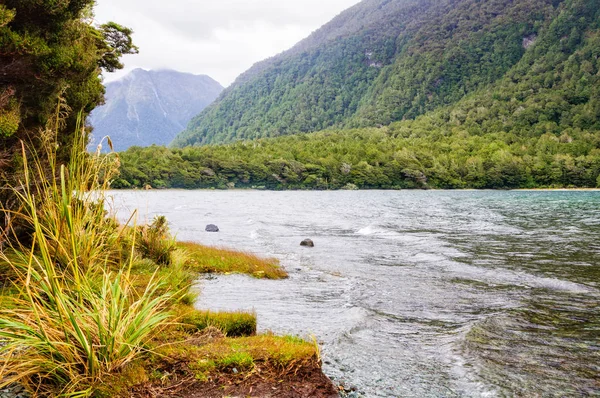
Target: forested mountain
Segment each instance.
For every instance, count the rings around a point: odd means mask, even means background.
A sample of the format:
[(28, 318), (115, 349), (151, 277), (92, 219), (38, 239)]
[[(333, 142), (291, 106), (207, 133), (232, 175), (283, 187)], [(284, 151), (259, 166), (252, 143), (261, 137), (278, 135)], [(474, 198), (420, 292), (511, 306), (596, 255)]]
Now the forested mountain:
[(94, 148), (104, 136), (110, 136), (116, 150), (124, 150), (132, 146), (166, 145), (180, 132), (184, 130), (190, 120), (218, 97), (223, 88), (219, 83), (207, 76), (184, 73), (168, 70), (150, 71), (136, 69), (118, 81), (111, 82), (106, 85), (106, 103), (93, 111), (89, 120), (94, 129), (90, 148)]
[(525, 0), (366, 0), (347, 10), (290, 50), (254, 66), (221, 95), (216, 102), (191, 121), (187, 130), (174, 141), (175, 146), (225, 142), (322, 130), (331, 127), (360, 127), (386, 125), (394, 121), (411, 119), (442, 106), (455, 103), (468, 94), (487, 87), (501, 79), (529, 53), (529, 60), (539, 56), (538, 40), (564, 14), (572, 15), (575, 20), (565, 25), (560, 37), (548, 38), (556, 45), (565, 45), (568, 52), (575, 51), (586, 26), (578, 26), (576, 19), (584, 17), (586, 25), (594, 20), (594, 11), (597, 1)]
[[(171, 149), (153, 147), (145, 150), (133, 149), (122, 154), (123, 166), (121, 179), (115, 183), (120, 187), (142, 186), (195, 188), (199, 187), (256, 186), (279, 189), (294, 188), (341, 188), (351, 183), (361, 188), (467, 188), (600, 187), (600, 0), (567, 0), (537, 11), (554, 15), (537, 28), (535, 36), (529, 35), (520, 39), (523, 56), (491, 84), (473, 83), (473, 87), (481, 86), (449, 105), (435, 105), (447, 101), (440, 91), (422, 104), (424, 114), (413, 119), (394, 122), (387, 126), (339, 130), (330, 129), (323, 132), (241, 142), (225, 145)], [(384, 108), (364, 114), (368, 106), (379, 107), (378, 102), (367, 102), (347, 123), (363, 124), (367, 118), (382, 117)], [(379, 76), (370, 90), (376, 90), (379, 83), (397, 99), (398, 95), (393, 85), (382, 84), (396, 75)], [(396, 110), (407, 104), (403, 102), (389, 110)], [(437, 109), (425, 113), (428, 106)], [(430, 59), (433, 65), (441, 59)], [(424, 73), (422, 83), (428, 82)]]

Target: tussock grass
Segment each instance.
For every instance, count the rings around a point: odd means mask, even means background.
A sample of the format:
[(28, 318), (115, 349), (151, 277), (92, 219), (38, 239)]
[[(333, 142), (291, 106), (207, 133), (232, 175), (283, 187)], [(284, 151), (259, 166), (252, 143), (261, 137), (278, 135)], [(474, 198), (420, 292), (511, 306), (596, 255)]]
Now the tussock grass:
[[(126, 260), (131, 251), (126, 244), (128, 240), (123, 238), (128, 229), (120, 228), (115, 218), (107, 214), (104, 208), (105, 199), (103, 193), (109, 186), (110, 181), (118, 169), (118, 158), (114, 156), (89, 155), (84, 150), (83, 138), (85, 134), (82, 130), (75, 141), (68, 165), (59, 164), (56, 155), (55, 138), (50, 130), (41, 135), (47, 149), (43, 159), (36, 153), (29, 153), (24, 146), (22, 151), (24, 174), (20, 185), (13, 189), (14, 196), (21, 205), (19, 212), (4, 210), (10, 220), (16, 225), (32, 234), (37, 234), (38, 244), (43, 240), (48, 245), (48, 254), (60, 269), (79, 271), (91, 277), (108, 266), (118, 270)], [(12, 249), (18, 254), (28, 250), (30, 245), (22, 231), (11, 230), (14, 236)]]
[(29, 390), (45, 396), (88, 396), (93, 389), (107, 375), (123, 368), (144, 352), (144, 346), (169, 318), (169, 314), (164, 311), (167, 301), (165, 295), (154, 297), (158, 283), (149, 284), (146, 291), (140, 296), (133, 294), (125, 272), (104, 275), (98, 286), (88, 279), (76, 284), (71, 278), (60, 281), (47, 273), (52, 267), (34, 260), (29, 268), (31, 279), (20, 280), (25, 284), (18, 297), (13, 298), (13, 308), (0, 310), (0, 338), (7, 344), (0, 349), (0, 373), (3, 385), (19, 382)]
[(137, 257), (132, 261), (131, 278), (138, 291), (142, 291), (152, 278), (160, 279), (162, 284), (158, 292), (171, 292), (171, 304), (176, 305), (180, 304), (189, 305), (194, 303), (198, 294), (189, 289), (197, 275), (186, 266), (187, 258), (183, 252), (176, 251), (171, 254), (172, 261), (170, 266), (166, 266), (157, 264), (151, 260)]
[(169, 232), (168, 223), (166, 217), (162, 216), (155, 217), (150, 225), (138, 227), (137, 232), (136, 248), (143, 258), (149, 259), (160, 265), (170, 265), (172, 261), (172, 254), (176, 247), (175, 241), (171, 236)]
[(280, 266), (277, 259), (263, 259), (254, 255), (226, 249), (208, 247), (192, 242), (181, 242), (177, 244), (179, 248), (185, 251), (189, 257), (187, 264), (189, 268), (197, 272), (204, 273), (219, 273), (223, 274), (234, 273), (247, 274), (257, 278), (274, 279), (282, 279), (288, 276), (285, 270)]
[(172, 292), (160, 292), (162, 282), (153, 275), (140, 290), (131, 281), (131, 262), (134, 256), (134, 245), (125, 248), (122, 243), (135, 241), (135, 236), (123, 238), (129, 229), (120, 228), (114, 219), (105, 213), (103, 193), (115, 168), (115, 158), (88, 155), (83, 145), (83, 129), (81, 139), (74, 149), (69, 164), (57, 166), (54, 141), (47, 141), (47, 161), (42, 161), (34, 153), (32, 167), (28, 162), (28, 154), (23, 146), (24, 182), (13, 191), (20, 204), (20, 211), (4, 211), (15, 223), (29, 232), (29, 240), (13, 228), (9, 247), (0, 252), (0, 261), (11, 270), (10, 281), (11, 295), (3, 297), (0, 314), (0, 387), (18, 382), (37, 396), (83, 397), (91, 395), (106, 376), (119, 371), (140, 357), (153, 336), (169, 322), (170, 315), (166, 308)]
[(187, 243), (176, 244), (169, 232), (166, 218), (158, 217), (149, 226), (119, 225), (114, 215), (106, 213), (104, 193), (118, 167), (118, 156), (87, 155), (83, 146), (83, 129), (68, 165), (59, 165), (56, 156), (56, 145), (49, 131), (44, 135), (47, 153), (42, 158), (23, 147), (23, 180), (13, 193), (20, 204), (20, 210), (3, 210), (9, 224), (0, 239), (0, 389), (16, 382), (36, 397), (128, 397), (138, 389), (143, 396), (159, 396), (165, 384), (171, 393), (193, 381), (206, 380), (212, 374), (235, 370), (235, 374), (251, 374), (259, 367), (275, 374), (308, 364), (312, 369), (319, 365), (318, 347), (299, 339), (269, 335), (256, 336), (256, 315), (251, 313), (227, 313), (194, 310), (191, 306), (196, 297), (189, 289), (197, 272), (244, 273), (259, 278), (280, 279), (288, 276), (275, 259), (260, 259), (253, 255)]
[(256, 334), (257, 323), (256, 314), (244, 312), (221, 312), (201, 311), (195, 310), (189, 312), (183, 316), (180, 321), (184, 328), (193, 331), (203, 330), (210, 327), (213, 327), (219, 330), (225, 335), (230, 337), (250, 336)]

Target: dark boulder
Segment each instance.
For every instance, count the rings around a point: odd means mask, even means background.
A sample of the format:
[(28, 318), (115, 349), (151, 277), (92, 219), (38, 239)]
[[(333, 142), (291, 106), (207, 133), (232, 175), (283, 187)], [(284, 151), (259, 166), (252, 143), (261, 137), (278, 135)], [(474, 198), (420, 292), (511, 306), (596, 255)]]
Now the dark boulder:
[(310, 239), (304, 239), (300, 244), (301, 246), (308, 247), (314, 247), (314, 242)]
[(208, 232), (219, 232), (219, 227), (213, 224), (209, 224), (211, 225), (207, 225), (205, 230)]

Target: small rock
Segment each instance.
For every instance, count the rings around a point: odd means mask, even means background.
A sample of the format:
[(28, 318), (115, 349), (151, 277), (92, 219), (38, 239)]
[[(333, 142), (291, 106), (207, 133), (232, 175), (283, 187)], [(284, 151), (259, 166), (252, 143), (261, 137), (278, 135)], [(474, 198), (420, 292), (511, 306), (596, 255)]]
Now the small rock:
[(210, 224), (206, 226), (206, 232), (219, 232), (219, 227), (213, 224)]
[(314, 247), (314, 242), (310, 239), (304, 239), (300, 244), (301, 246), (308, 247)]

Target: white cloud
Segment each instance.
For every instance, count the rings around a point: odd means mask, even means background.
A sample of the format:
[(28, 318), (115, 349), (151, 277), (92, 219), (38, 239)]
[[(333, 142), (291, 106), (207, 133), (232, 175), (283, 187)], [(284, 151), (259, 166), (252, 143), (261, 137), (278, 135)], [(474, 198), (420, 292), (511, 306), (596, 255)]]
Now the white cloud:
[(225, 86), (229, 85), (236, 77), (255, 63), (289, 48), (347, 8), (359, 2), (359, 0), (169, 0), (97, 0), (96, 20), (100, 23), (112, 20), (135, 30), (134, 41), (140, 48), (140, 54), (123, 58), (127, 69), (116, 74), (106, 75), (107, 80), (112, 80), (135, 68), (154, 69), (166, 68), (211, 76)]

